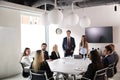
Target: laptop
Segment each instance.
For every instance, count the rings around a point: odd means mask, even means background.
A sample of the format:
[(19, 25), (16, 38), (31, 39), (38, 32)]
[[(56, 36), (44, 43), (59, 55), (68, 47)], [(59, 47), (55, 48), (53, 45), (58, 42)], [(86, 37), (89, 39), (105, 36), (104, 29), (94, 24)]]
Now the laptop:
[(82, 59), (82, 56), (80, 55), (74, 55), (74, 59)]

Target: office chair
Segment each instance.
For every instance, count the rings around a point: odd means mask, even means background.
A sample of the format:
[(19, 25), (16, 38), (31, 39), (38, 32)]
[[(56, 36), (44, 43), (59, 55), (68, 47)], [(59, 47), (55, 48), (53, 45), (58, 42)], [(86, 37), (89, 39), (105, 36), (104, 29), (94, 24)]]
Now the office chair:
[(29, 77), (30, 73), (30, 72), (27, 68), (27, 71), (24, 67), (24, 64), (22, 63), (20, 63), (22, 67), (23, 71), (22, 69), (22, 76), (25, 78)]
[[(94, 80), (109, 80), (107, 78), (107, 74), (106, 73), (108, 68), (104, 68), (104, 69), (97, 70), (94, 77)], [(84, 77), (82, 77), (81, 80), (91, 80), (91, 79)]]
[(91, 79), (84, 77), (80, 78), (82, 79), (76, 79), (79, 80), (91, 80)]
[(105, 69), (101, 69), (97, 71), (96, 72), (94, 78), (94, 80), (107, 80), (107, 74), (106, 73), (108, 68), (103, 68)]
[(37, 73), (33, 71), (35, 70), (31, 69), (30, 72), (30, 78), (28, 79), (33, 80), (49, 80), (54, 78), (52, 77), (48, 79), (45, 71), (41, 70), (40, 69)]
[(108, 78), (112, 78), (114, 75), (114, 71), (115, 63), (111, 64), (108, 66), (107, 72), (107, 76)]

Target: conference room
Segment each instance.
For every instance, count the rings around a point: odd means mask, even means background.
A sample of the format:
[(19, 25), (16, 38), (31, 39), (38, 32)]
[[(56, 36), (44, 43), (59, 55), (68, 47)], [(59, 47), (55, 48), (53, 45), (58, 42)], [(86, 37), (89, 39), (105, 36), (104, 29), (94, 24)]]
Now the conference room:
[[(37, 51), (42, 53), (45, 49), (49, 58), (49, 59), (44, 56), (45, 60), (45, 61), (48, 65), (53, 75), (54, 80), (79, 80), (83, 77), (84, 78), (83, 74), (88, 70), (88, 66), (92, 62), (90, 53), (94, 53), (91, 51), (96, 51), (100, 54), (100, 59), (107, 56), (104, 55), (105, 51), (107, 45), (113, 45), (118, 56), (120, 56), (120, 25), (119, 21), (120, 17), (120, 9), (119, 0), (110, 0), (106, 1), (102, 0), (92, 0), (94, 1), (88, 0), (0, 0), (0, 49), (0, 63), (1, 61), (0, 70), (0, 80), (31, 80), (32, 75), (31, 70), (33, 69), (30, 69), (31, 65), (36, 59), (36, 55)], [(31, 59), (30, 64), (28, 67), (24, 67), (21, 63), (22, 58), (26, 48), (30, 48), (28, 50), (29, 55)], [(111, 77), (110, 76), (109, 80), (119, 80), (120, 76), (120, 62), (118, 61), (116, 67), (115, 65), (113, 66), (117, 68), (117, 72), (113, 74), (115, 75)], [(56, 49), (59, 54), (56, 55), (60, 58), (54, 60), (52, 57), (52, 53)], [(24, 69), (30, 73), (28, 74), (26, 78), (23, 74)], [(86, 46), (85, 52), (88, 54), (82, 54), (81, 47), (85, 48)], [(84, 47), (81, 46), (83, 42), (81, 42), (86, 40), (88, 42), (85, 42)], [(71, 50), (69, 52), (69, 45)], [(105, 67), (104, 69), (108, 70), (108, 66), (107, 69)], [(71, 39), (69, 44), (69, 38)], [(91, 78), (86, 80), (92, 80)], [(85, 39), (83, 40), (83, 36)], [(97, 80), (97, 79), (92, 79), (95, 80)], [(106, 74), (107, 76), (107, 71)], [(25, 75), (27, 74), (26, 72)]]

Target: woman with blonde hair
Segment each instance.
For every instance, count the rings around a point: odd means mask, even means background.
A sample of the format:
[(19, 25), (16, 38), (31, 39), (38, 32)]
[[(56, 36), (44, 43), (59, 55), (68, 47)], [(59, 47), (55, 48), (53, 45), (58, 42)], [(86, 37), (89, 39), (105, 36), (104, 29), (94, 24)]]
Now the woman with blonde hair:
[(52, 78), (51, 77), (53, 76), (53, 71), (52, 73), (48, 64), (44, 59), (44, 54), (41, 50), (37, 50), (35, 55), (34, 60), (31, 65), (30, 69), (33, 69), (34, 72), (39, 73), (39, 70), (45, 71), (47, 75), (48, 78), (51, 78), (51, 80), (55, 80)]
[(83, 58), (85, 56), (86, 57), (88, 53), (88, 43), (86, 39), (86, 36), (84, 35), (82, 35), (82, 37), (79, 47), (79, 54), (82, 55)]
[(60, 58), (60, 56), (58, 50), (58, 46), (55, 44), (53, 47), (53, 51), (51, 53), (50, 59), (54, 60)]

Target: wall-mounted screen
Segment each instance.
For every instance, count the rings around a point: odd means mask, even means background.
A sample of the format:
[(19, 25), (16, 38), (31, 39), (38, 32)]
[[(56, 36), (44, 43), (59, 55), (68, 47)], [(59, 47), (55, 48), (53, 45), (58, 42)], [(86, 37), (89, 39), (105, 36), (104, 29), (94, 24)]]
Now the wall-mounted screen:
[(113, 30), (112, 26), (108, 26), (106, 27), (91, 27), (85, 28), (85, 33), (88, 43), (112, 43), (113, 41)]

